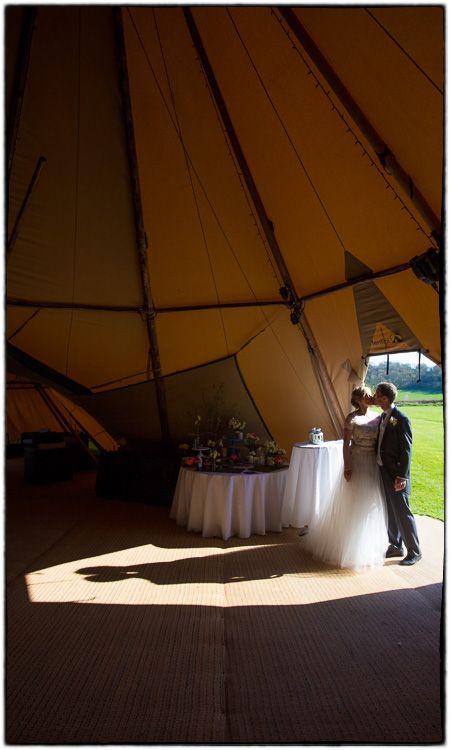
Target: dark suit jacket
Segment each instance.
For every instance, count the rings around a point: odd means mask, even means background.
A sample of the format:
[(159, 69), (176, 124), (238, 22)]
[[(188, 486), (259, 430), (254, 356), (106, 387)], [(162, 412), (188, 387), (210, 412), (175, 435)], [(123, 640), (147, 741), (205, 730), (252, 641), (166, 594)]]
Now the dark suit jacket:
[(383, 465), (393, 478), (397, 477), (409, 478), (412, 452), (412, 433), (410, 419), (396, 407), (394, 407), (385, 429), (381, 444), (380, 453)]

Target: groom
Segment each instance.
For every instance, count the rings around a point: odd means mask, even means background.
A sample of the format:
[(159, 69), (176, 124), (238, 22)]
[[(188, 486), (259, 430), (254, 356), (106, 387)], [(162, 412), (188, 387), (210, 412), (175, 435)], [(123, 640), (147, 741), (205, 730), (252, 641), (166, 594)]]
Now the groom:
[(398, 564), (403, 565), (413, 565), (422, 558), (415, 520), (409, 506), (410, 466), (411, 460), (412, 438), (411, 424), (409, 418), (396, 407), (394, 402), (397, 394), (397, 388), (392, 383), (381, 383), (377, 386), (373, 402), (383, 410), (381, 419), (377, 444), (377, 461), (380, 467), (388, 511), (388, 535), (390, 544), (386, 553), (387, 558), (403, 556), (402, 543), (406, 546), (407, 554)]

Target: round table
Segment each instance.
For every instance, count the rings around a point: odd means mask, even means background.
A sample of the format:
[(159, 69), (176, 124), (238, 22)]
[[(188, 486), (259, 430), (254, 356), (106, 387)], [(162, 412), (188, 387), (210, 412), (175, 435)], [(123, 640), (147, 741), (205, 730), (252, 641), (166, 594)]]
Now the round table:
[(329, 502), (333, 490), (343, 471), (343, 440), (325, 441), (317, 446), (310, 443), (296, 443), (293, 447), (287, 479), (282, 503), (281, 518), (283, 527), (293, 526), (299, 528), (309, 525), (316, 520)]
[(187, 530), (201, 532), (203, 537), (220, 537), (226, 540), (233, 536), (247, 538), (253, 534), (264, 534), (268, 531), (281, 531), (281, 508), (288, 471), (287, 467), (268, 472), (227, 473), (199, 471), (188, 468), (181, 467), (179, 473), (170, 515), (179, 525), (187, 526)]

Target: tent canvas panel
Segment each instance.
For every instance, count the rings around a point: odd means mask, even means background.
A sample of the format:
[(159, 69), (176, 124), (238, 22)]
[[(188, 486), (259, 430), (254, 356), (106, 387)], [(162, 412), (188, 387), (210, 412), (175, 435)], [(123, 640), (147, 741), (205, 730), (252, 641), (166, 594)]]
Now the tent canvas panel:
[[(401, 162), (413, 166), (413, 177), (439, 216), (441, 201), (443, 142), (442, 138), (443, 120), (442, 100), (443, 80), (444, 11), (443, 6), (390, 8), (383, 6), (379, 8), (336, 7), (330, 8), (306, 7), (296, 8), (295, 12), (313, 37), (326, 52), (327, 58), (365, 112), (370, 112), (372, 122), (381, 133), (389, 133), (388, 143)], [(343, 49), (352, 50), (351, 54), (343, 55)], [(417, 102), (426, 102), (426, 106), (417, 106)], [(393, 82), (397, 83), (393, 96)], [(393, 75), (390, 85), (385, 85)], [(424, 73), (431, 78), (432, 84)]]
[[(335, 77), (331, 84), (315, 53), (294, 32), (283, 9), (260, 6), (174, 7), (38, 6), (32, 10), (9, 6), (6, 12), (7, 114), (14, 112), (18, 94), (23, 95), (8, 182), (8, 232), (24, 205), (23, 218), (9, 252), (7, 270), (7, 336), (20, 351), (55, 371), (62, 389), (99, 391), (94, 400), (114, 435), (161, 437), (161, 399), (166, 388), (174, 440), (185, 427), (183, 388), (172, 386), (192, 368), (193, 382), (214, 372), (215, 362), (236, 358), (244, 390), (270, 434), (287, 448), (320, 422), (327, 436), (338, 436), (352, 385), (364, 376), (365, 362), (380, 331), (395, 329), (400, 349), (420, 349), (440, 363), (439, 286), (426, 285), (409, 270), (412, 258), (438, 246), (439, 227), (417, 198), (420, 194), (438, 217), (442, 198), (443, 109), (442, 78), (444, 45), (442, 8), (402, 6), (383, 8), (301, 6), (291, 9), (326, 59)], [(363, 272), (384, 272), (396, 266), (396, 273), (315, 297)], [(124, 104), (119, 41), (122, 28), (131, 109), (129, 122)], [(21, 22), (32, 18), (29, 57), (17, 53)], [(341, 93), (344, 86), (378, 138), (376, 143)], [(383, 167), (383, 158), (398, 160), (408, 178), (406, 191), (397, 173)], [(136, 183), (131, 184), (130, 135), (135, 134)], [(22, 63), (27, 64), (23, 93), (13, 87)], [(33, 171), (41, 158), (42, 169), (31, 195), (26, 197)], [(281, 302), (280, 289), (288, 287), (286, 305), (261, 306), (259, 302)], [(138, 255), (137, 236), (148, 245)], [(223, 308), (229, 303), (245, 303), (248, 307)]]
[(323, 396), (318, 386), (304, 339), (286, 318), (279, 317), (272, 327), (253, 340), (238, 356), (239, 367), (257, 405), (277, 442), (288, 450), (294, 442), (308, 439), (309, 430), (313, 425), (320, 424), (327, 439), (335, 439), (339, 436), (331, 422), (323, 402)]
[[(86, 303), (116, 304), (119, 298), (124, 304), (141, 304), (140, 280), (135, 259), (134, 231), (123, 121), (119, 115), (120, 99), (114, 49), (114, 29), (110, 11), (99, 8), (40, 6), (34, 30), (28, 74), (13, 169), (11, 173), (9, 227), (11, 231), (37, 161), (42, 155), (46, 161), (31, 203), (24, 215), (19, 241), (15, 245), (8, 264), (8, 294), (19, 298), (69, 302), (79, 299)], [(108, 221), (98, 221), (100, 216), (108, 217)]]
[[(8, 375), (7, 380), (6, 411), (6, 429), (9, 443), (19, 442), (23, 433), (46, 431), (58, 432), (70, 430), (76, 433), (83, 431), (105, 450), (114, 450), (118, 447), (116, 442), (98, 422), (82, 408), (66, 397), (50, 388), (45, 388), (45, 398), (41, 396), (42, 388), (37, 384), (28, 382), (16, 376)], [(61, 415), (60, 419), (55, 415)]]
[[(247, 422), (246, 430), (255, 432), (263, 439), (268, 439), (270, 434), (249, 393), (233, 357), (225, 359), (168, 376), (164, 378), (171, 435), (175, 441), (191, 440), (194, 429), (194, 419), (198, 413), (202, 418), (201, 430), (210, 429), (207, 425), (218, 418), (235, 416)], [(109, 429), (116, 439), (135, 440), (143, 438), (154, 442), (161, 438), (154, 383), (148, 382), (142, 384), (87, 396), (76, 397), (76, 401), (94, 415)], [(222, 420), (223, 432), (228, 431), (228, 425)]]

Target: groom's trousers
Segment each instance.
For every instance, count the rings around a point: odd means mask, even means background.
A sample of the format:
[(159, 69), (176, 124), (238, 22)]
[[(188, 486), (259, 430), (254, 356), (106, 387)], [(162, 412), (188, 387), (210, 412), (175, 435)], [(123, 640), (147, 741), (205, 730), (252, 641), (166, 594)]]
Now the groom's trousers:
[(409, 494), (407, 490), (410, 480), (408, 479), (406, 490), (397, 492), (394, 488), (394, 481), (391, 475), (387, 471), (383, 465), (380, 469), (385, 492), (388, 517), (388, 535), (390, 544), (401, 549), (403, 544), (409, 553), (420, 554), (420, 548), (416, 524), (414, 516), (410, 509), (408, 499)]

